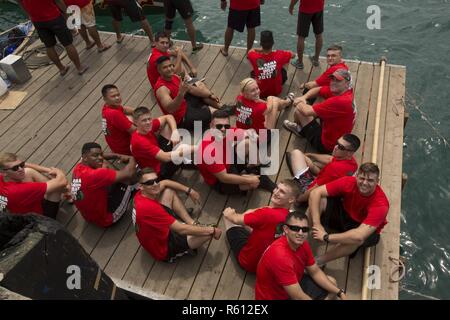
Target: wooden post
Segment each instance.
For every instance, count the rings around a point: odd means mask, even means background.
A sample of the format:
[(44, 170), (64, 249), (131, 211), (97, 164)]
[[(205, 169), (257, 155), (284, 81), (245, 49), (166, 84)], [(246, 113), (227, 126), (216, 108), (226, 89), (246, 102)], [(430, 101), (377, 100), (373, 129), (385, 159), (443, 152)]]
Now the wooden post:
[[(383, 92), (383, 88), (385, 69), (387, 59), (383, 56), (380, 60), (380, 65), (381, 65), (379, 85), (378, 92), (377, 100), (375, 121), (374, 134), (374, 140), (373, 144), (371, 161), (374, 163), (377, 163), (377, 159), (379, 136), (379, 128), (380, 124), (381, 108)], [(362, 300), (368, 300), (368, 269), (370, 262), (370, 254), (371, 250), (370, 247), (365, 249), (364, 256), (363, 276), (362, 283), (362, 292), (361, 296)]]

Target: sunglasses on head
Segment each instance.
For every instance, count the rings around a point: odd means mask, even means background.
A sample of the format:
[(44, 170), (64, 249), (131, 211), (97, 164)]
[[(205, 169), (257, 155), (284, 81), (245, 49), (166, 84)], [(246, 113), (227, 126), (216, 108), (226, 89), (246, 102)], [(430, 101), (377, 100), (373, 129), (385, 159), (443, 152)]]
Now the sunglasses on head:
[(303, 227), (292, 225), (290, 225), (286, 224), (286, 225), (291, 231), (298, 232), (301, 230), (303, 233), (307, 233), (311, 230), (310, 229), (309, 227)]
[(226, 129), (230, 129), (231, 127), (231, 125), (229, 124), (218, 124), (214, 126), (216, 127), (215, 128), (219, 130), (223, 129), (222, 128)]
[(10, 168), (4, 168), (4, 170), (18, 171), (20, 167), (21, 168), (24, 168), (25, 167), (25, 163), (24, 161), (20, 163), (19, 164), (14, 166)]
[(339, 150), (344, 151), (350, 151), (350, 152), (354, 150), (348, 149), (343, 145), (341, 143), (337, 142), (336, 145)]
[(157, 179), (150, 179), (146, 181), (141, 183), (143, 185), (149, 186), (156, 185), (159, 183), (159, 178), (155, 178)]

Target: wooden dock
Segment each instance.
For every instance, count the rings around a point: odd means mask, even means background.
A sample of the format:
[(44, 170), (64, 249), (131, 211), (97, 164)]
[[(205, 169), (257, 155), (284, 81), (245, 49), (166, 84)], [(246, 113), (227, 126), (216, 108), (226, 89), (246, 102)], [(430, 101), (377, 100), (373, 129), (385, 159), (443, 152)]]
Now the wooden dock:
[[(33, 78), (24, 85), (15, 85), (14, 90), (27, 91), (26, 98), (15, 111), (0, 110), (0, 150), (18, 153), (22, 159), (47, 166), (59, 167), (69, 175), (81, 155), (81, 147), (85, 142), (96, 141), (106, 148), (106, 143), (101, 133), (101, 109), (103, 105), (100, 89), (107, 83), (113, 83), (119, 87), (125, 105), (150, 107), (154, 116), (161, 115), (146, 76), (146, 63), (150, 50), (147, 38), (128, 35), (121, 45), (115, 44), (115, 35), (101, 32), (102, 40), (113, 44), (112, 48), (100, 55), (94, 48), (86, 52), (79, 36), (76, 41), (81, 60), (89, 65), (89, 69), (83, 76), (79, 76), (72, 64), (69, 74), (62, 78), (54, 66), (43, 67), (32, 72)], [(225, 236), (202, 247), (196, 257), (184, 257), (172, 265), (155, 261), (139, 246), (129, 214), (110, 229), (102, 229), (86, 223), (74, 207), (64, 206), (58, 218), (106, 273), (123, 286), (140, 290), (150, 295), (157, 294), (176, 299), (253, 299), (255, 276), (240, 269), (229, 249)], [(391, 282), (389, 276), (393, 265), (389, 258), (399, 258), (399, 245), (404, 115), (402, 100), (405, 95), (405, 67), (386, 65), (381, 115), (378, 157), (377, 162), (382, 171), (381, 184), (391, 203), (387, 226), (383, 230), (380, 244), (372, 251), (371, 263), (381, 267), (381, 289), (369, 291), (369, 299), (398, 299), (399, 282)], [(228, 57), (222, 57), (217, 45), (206, 45), (204, 49), (190, 57), (198, 69), (199, 76), (206, 77), (205, 82), (224, 103), (233, 102), (239, 90), (239, 81), (249, 75), (250, 67), (245, 58), (245, 49), (231, 48)], [(357, 155), (358, 163), (370, 161), (374, 136), (375, 111), (380, 73), (380, 64), (346, 60), (353, 75), (353, 83), (358, 111), (354, 132), (364, 141)], [(269, 193), (255, 190), (250, 196), (224, 196), (210, 189), (196, 170), (184, 170), (175, 178), (200, 192), (203, 206), (200, 220), (204, 223), (217, 223), (223, 228), (222, 210), (226, 207), (233, 207), (239, 212), (269, 204)], [(353, 259), (343, 258), (328, 264), (324, 272), (334, 276), (352, 299), (361, 299), (363, 256), (361, 252)], [(285, 152), (297, 148), (306, 151), (312, 151), (306, 141), (292, 135), (281, 126), (284, 119), (292, 118), (293, 108), (283, 111), (279, 118), (281, 167), (273, 179), (278, 181), (290, 177), (284, 157)], [(292, 91), (298, 95), (300, 84), (319, 75), (327, 66), (323, 58), (318, 68), (312, 68), (309, 59), (305, 59), (305, 70), (297, 70), (289, 64), (288, 79), (283, 95)], [(318, 247), (312, 243), (316, 250), (327, 250), (324, 246)], [(190, 52), (190, 43), (184, 51)], [(188, 198), (187, 206), (193, 205)]]

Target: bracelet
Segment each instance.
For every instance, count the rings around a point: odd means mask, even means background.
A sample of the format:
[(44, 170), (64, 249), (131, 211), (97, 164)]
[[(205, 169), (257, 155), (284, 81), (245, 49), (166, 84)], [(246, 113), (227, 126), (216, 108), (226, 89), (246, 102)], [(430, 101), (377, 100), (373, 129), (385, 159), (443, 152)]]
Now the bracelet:
[(187, 195), (189, 196), (191, 192), (192, 188), (190, 186), (189, 188), (186, 192)]
[(325, 235), (324, 233), (323, 240), (324, 241), (327, 243), (329, 243), (329, 235), (327, 232)]
[(341, 295), (346, 292), (342, 289), (339, 289), (339, 290), (336, 295), (338, 298), (341, 298)]

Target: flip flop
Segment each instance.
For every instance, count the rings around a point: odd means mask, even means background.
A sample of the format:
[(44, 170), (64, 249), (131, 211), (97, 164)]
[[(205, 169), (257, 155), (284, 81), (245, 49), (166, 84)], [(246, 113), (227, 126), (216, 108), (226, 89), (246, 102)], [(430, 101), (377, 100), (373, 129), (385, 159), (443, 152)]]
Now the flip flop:
[(64, 71), (61, 72), (60, 70), (60, 76), (62, 77), (66, 75), (70, 68), (70, 66), (65, 66), (65, 67)]
[(81, 70), (78, 71), (78, 74), (81, 75), (85, 73), (88, 69), (90, 67), (86, 66), (83, 66)]
[(110, 47), (111, 49), (111, 45), (102, 45), (104, 46), (100, 49), (98, 49), (98, 53), (101, 53), (109, 49)]
[(198, 43), (193, 49), (192, 47), (192, 53), (195, 53), (199, 51), (204, 47), (202, 43)]
[(126, 37), (122, 35), (122, 37), (121, 38), (116, 40), (116, 43), (121, 44), (125, 38)]
[(225, 52), (223, 47), (222, 49), (221, 47), (220, 52), (224, 57), (227, 57), (228, 56), (228, 52)]

